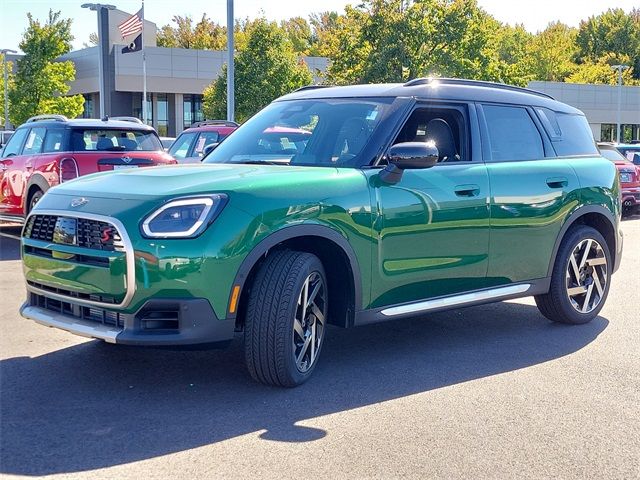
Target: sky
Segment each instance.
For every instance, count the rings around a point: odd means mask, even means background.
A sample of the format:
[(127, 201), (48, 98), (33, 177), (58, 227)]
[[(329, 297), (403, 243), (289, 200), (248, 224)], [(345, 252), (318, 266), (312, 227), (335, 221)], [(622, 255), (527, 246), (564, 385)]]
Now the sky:
[[(640, 5), (637, 0), (478, 0), (479, 5), (500, 21), (511, 24), (523, 23), (527, 30), (534, 33), (543, 29), (551, 21), (559, 20), (571, 26), (578, 26), (581, 20), (600, 13), (610, 8), (622, 8), (627, 12)], [(49, 8), (62, 11), (62, 17), (73, 18), (72, 32), (75, 37), (74, 49), (82, 48), (83, 43), (88, 43), (89, 35), (97, 30), (96, 13), (79, 7), (86, 0), (0, 0), (0, 49), (8, 48), (18, 50), (18, 44), (27, 25), (27, 12), (31, 12), (36, 18), (44, 20), (48, 13)], [(264, 16), (275, 21), (296, 16), (306, 17), (315, 12), (331, 10), (342, 12), (347, 4), (357, 5), (360, 0), (322, 0), (317, 2), (305, 0), (295, 1), (235, 0), (234, 6), (236, 18)], [(182, 2), (175, 0), (147, 0), (145, 4), (145, 17), (160, 27), (171, 22), (173, 15), (189, 15), (198, 20), (204, 12), (212, 19), (220, 23), (226, 23), (226, 0), (189, 0)], [(141, 0), (102, 0), (103, 3), (113, 4), (121, 10), (133, 13), (140, 9)]]

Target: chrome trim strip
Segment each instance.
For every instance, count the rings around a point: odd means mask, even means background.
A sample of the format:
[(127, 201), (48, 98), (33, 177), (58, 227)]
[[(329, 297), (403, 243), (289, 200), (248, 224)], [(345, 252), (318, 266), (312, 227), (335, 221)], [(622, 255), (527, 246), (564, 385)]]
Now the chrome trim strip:
[(421, 312), (441, 308), (458, 306), (470, 303), (514, 295), (526, 292), (532, 286), (529, 284), (514, 285), (458, 295), (424, 301), (388, 308), (381, 311), (382, 315), (389, 316)]
[(30, 306), (23, 306), (20, 312), (23, 317), (33, 320), (38, 323), (45, 326), (58, 328), (80, 336), (100, 339), (110, 343), (116, 343), (116, 336), (123, 331), (117, 328), (101, 324), (81, 320), (71, 317), (47, 311), (38, 307)]
[(25, 224), (34, 215), (48, 215), (61, 216), (73, 218), (81, 218), (109, 223), (116, 227), (124, 245), (127, 269), (126, 280), (126, 293), (121, 303), (117, 304), (88, 300), (57, 294), (31, 286), (27, 282), (27, 290), (44, 296), (85, 306), (95, 306), (103, 308), (112, 309), (117, 308), (121, 309), (127, 307), (131, 301), (136, 291), (135, 270), (135, 261), (133, 245), (123, 224), (115, 218), (103, 215), (65, 210), (44, 210), (34, 209), (25, 220)]

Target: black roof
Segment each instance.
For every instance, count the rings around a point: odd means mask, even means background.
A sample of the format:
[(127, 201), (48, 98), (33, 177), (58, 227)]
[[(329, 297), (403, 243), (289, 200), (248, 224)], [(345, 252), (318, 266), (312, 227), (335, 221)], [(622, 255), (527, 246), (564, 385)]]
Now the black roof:
[(278, 101), (304, 99), (351, 98), (366, 97), (370, 98), (381, 97), (411, 97), (420, 99), (489, 102), (545, 107), (555, 111), (576, 114), (583, 114), (577, 109), (555, 100), (549, 95), (530, 89), (499, 83), (461, 79), (437, 78), (414, 79), (406, 83), (372, 84), (333, 87), (320, 86), (312, 87), (305, 87), (279, 98)]

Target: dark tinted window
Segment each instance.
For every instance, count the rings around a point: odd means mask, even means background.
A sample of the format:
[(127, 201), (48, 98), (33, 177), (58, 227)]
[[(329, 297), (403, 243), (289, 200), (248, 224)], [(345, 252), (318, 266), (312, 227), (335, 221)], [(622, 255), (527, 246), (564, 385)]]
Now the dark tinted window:
[(52, 152), (58, 152), (64, 150), (63, 142), (64, 134), (64, 130), (58, 129), (49, 129), (47, 133), (44, 141), (43, 150), (41, 150), (45, 153)]
[(22, 128), (24, 129), (19, 129), (14, 133), (5, 147), (2, 153), (3, 158), (20, 154), (20, 151), (25, 138), (29, 130), (28, 128)]
[(592, 132), (585, 117), (581, 115), (568, 114), (555, 112), (545, 108), (538, 108), (536, 109), (545, 128), (551, 139), (557, 155), (562, 156), (599, 154), (595, 143)]
[(157, 151), (163, 149), (159, 139), (154, 132), (139, 130), (109, 129), (74, 129), (71, 134), (71, 143), (73, 151)]
[(541, 159), (545, 157), (542, 139), (532, 119), (526, 109), (521, 107), (516, 107), (485, 105), (483, 108), (487, 124), (493, 161), (526, 160)]

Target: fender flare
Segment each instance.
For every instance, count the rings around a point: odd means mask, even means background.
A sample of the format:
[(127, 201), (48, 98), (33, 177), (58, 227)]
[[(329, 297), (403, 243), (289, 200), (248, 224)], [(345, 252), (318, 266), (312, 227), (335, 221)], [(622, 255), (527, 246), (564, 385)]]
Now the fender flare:
[(362, 310), (362, 289), (360, 267), (354, 251), (346, 238), (338, 231), (328, 226), (315, 224), (301, 224), (285, 227), (270, 234), (256, 245), (253, 248), (245, 258), (236, 273), (227, 304), (227, 319), (236, 319), (237, 311), (231, 314), (228, 310), (235, 286), (240, 286), (240, 297), (244, 291), (246, 281), (251, 271), (261, 258), (265, 256), (274, 247), (283, 242), (300, 237), (318, 237), (331, 241), (341, 249), (349, 261), (354, 289), (354, 301), (355, 311)]
[[(614, 233), (614, 242), (616, 242), (616, 223), (615, 218), (612, 212), (606, 208), (600, 205), (586, 205), (578, 208), (569, 215), (561, 228), (554, 245), (548, 270), (548, 277), (551, 277), (560, 245), (566, 233), (575, 223), (578, 219), (587, 214), (594, 213), (600, 214), (610, 223)], [(617, 246), (615, 243), (611, 247), (611, 254), (613, 258), (617, 255)]]
[(37, 172), (32, 174), (27, 184), (23, 198), (23, 211), (26, 218), (27, 213), (28, 204), (28, 193), (34, 185), (38, 186), (43, 193), (47, 191), (51, 186), (42, 174)]

